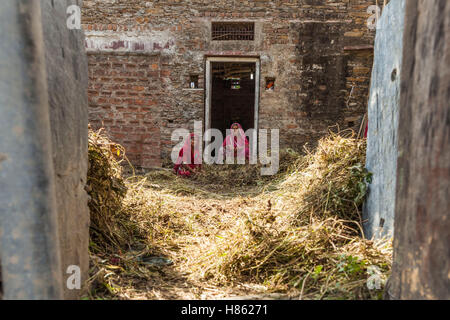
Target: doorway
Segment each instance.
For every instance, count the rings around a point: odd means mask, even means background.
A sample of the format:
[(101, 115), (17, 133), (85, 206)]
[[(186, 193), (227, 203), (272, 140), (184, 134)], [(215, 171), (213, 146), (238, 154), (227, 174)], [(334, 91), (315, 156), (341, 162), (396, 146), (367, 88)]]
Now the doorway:
[[(239, 122), (245, 131), (249, 129), (258, 129), (259, 90), (260, 76), (259, 68), (260, 64), (258, 58), (247, 58), (211, 57), (206, 59), (206, 93), (205, 116), (205, 129), (215, 128), (220, 130), (225, 138), (226, 133), (226, 129), (230, 129), (232, 123)], [(257, 135), (254, 136), (256, 142)]]

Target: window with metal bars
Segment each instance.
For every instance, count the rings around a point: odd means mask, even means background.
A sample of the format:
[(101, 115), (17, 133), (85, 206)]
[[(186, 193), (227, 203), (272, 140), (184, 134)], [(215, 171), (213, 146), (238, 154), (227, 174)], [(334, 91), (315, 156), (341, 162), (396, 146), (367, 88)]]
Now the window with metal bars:
[(212, 41), (228, 41), (232, 40), (237, 41), (241, 40), (242, 41), (254, 41), (254, 22), (212, 22)]

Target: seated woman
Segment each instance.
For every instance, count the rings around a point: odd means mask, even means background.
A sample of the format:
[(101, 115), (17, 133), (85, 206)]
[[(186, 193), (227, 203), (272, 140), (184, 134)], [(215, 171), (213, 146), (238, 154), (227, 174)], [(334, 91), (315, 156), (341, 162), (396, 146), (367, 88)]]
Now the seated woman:
[(198, 137), (192, 132), (186, 139), (184, 145), (181, 149), (177, 160), (174, 167), (175, 174), (184, 177), (189, 177), (195, 174), (199, 170), (201, 169), (202, 158), (199, 149), (195, 149), (195, 141), (199, 141), (198, 143), (202, 143), (198, 139)]
[(221, 152), (227, 157), (232, 157), (234, 152), (234, 159), (238, 158), (239, 159), (244, 159), (249, 160), (249, 142), (242, 127), (239, 123), (233, 123), (231, 127), (232, 133), (226, 137), (222, 145)]

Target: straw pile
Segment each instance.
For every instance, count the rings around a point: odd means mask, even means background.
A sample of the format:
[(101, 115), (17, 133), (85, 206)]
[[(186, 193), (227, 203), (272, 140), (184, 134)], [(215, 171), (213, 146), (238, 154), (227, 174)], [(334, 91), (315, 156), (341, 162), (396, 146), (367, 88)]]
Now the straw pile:
[(362, 239), (360, 210), (372, 175), (364, 169), (365, 155), (365, 141), (332, 135), (321, 140), (316, 151), (298, 159), (292, 172), (288, 173), (275, 191), (265, 192), (252, 199), (241, 201), (236, 211), (235, 222), (232, 227), (218, 234), (205, 245), (208, 249), (200, 255), (193, 254), (190, 263), (196, 272), (201, 273), (203, 278), (222, 285), (239, 282), (250, 282), (263, 283), (272, 291), (289, 291), (313, 298), (331, 297), (366, 298), (379, 295), (380, 291), (369, 292), (365, 286), (369, 272), (373, 267), (382, 274), (382, 279), (389, 270), (389, 258), (392, 250), (389, 241), (381, 241), (377, 243)]
[(214, 188), (216, 186), (226, 186), (227, 188), (253, 186), (259, 186), (265, 183), (273, 182), (281, 177), (286, 172), (296, 159), (300, 158), (300, 154), (291, 149), (285, 149), (280, 151), (279, 160), (279, 170), (275, 176), (261, 176), (262, 164), (248, 165), (240, 165), (226, 164), (218, 166), (216, 165), (203, 165), (202, 170), (194, 178), (194, 180), (203, 185), (209, 185)]
[[(241, 293), (243, 287), (251, 288), (250, 293), (282, 292), (296, 298), (311, 299), (359, 299), (380, 298), (382, 290), (368, 290), (366, 282), (373, 274), (383, 283), (390, 271), (391, 245), (389, 240), (376, 242), (367, 240), (362, 236), (360, 211), (371, 176), (364, 168), (365, 156), (365, 141), (332, 134), (320, 141), (316, 150), (303, 156), (291, 151), (284, 151), (281, 156), (280, 173), (272, 178), (259, 176), (259, 166), (205, 166), (202, 173), (193, 179), (186, 179), (175, 176), (170, 170), (153, 171), (143, 176), (134, 176), (124, 180), (128, 190), (125, 196), (118, 192), (121, 203), (112, 200), (115, 209), (90, 208), (110, 218), (97, 218), (92, 240), (97, 248), (117, 249), (113, 254), (103, 250), (103, 255), (94, 259), (96, 280), (109, 290), (93, 296), (105, 298), (135, 298), (166, 299), (217, 298)], [(174, 265), (162, 267), (144, 263), (145, 259), (168, 258)], [(118, 162), (114, 154), (109, 159)], [(102, 148), (110, 155), (109, 148)], [(110, 186), (104, 190), (116, 190)], [(97, 230), (103, 230), (98, 237)]]
[(122, 174), (123, 174), (121, 163), (125, 161), (125, 151), (123, 147), (111, 141), (101, 128), (97, 133), (89, 128), (89, 143), (88, 152), (89, 156), (88, 177), (86, 189), (89, 195), (90, 223), (91, 252), (97, 253), (104, 252), (114, 252), (119, 248), (123, 248), (132, 241), (130, 230), (130, 226), (123, 214), (122, 209), (122, 203), (127, 191)]

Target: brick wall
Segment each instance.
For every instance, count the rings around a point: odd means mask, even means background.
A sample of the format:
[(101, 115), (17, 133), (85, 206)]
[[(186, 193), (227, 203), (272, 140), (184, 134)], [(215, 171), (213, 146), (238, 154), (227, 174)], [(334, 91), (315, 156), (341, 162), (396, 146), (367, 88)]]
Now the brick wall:
[(159, 97), (161, 93), (161, 74), (160, 55), (124, 55), (112, 53), (113, 54), (89, 54), (89, 98), (90, 120), (91, 126), (95, 129), (103, 127), (107, 130), (113, 140), (124, 145), (129, 159), (135, 166), (147, 168), (161, 165), (160, 150), (160, 110)]
[[(258, 56), (261, 62), (259, 128), (280, 128), (281, 147), (291, 147), (299, 149), (306, 143), (312, 143), (327, 132), (328, 128), (336, 124), (343, 130), (351, 126), (356, 129), (360, 117), (366, 111), (373, 52), (374, 30), (367, 29), (368, 7), (375, 4), (375, 0), (340, 0), (332, 1), (288, 0), (227, 1), (223, 0), (209, 1), (192, 0), (186, 1), (168, 0), (154, 1), (132, 0), (84, 0), (83, 24), (87, 36), (86, 45), (90, 56), (91, 70), (99, 57), (120, 53), (123, 60), (137, 59), (135, 55), (150, 56), (156, 54), (160, 57), (159, 88), (145, 89), (157, 97), (151, 113), (159, 122), (160, 146), (153, 149), (152, 157), (167, 160), (174, 143), (170, 141), (172, 130), (181, 127), (192, 129), (194, 120), (204, 120), (204, 98), (205, 60), (207, 56)], [(255, 21), (255, 41), (211, 41), (211, 21)], [(121, 112), (116, 110), (115, 100), (102, 100), (102, 107), (92, 101), (102, 99), (100, 91), (98, 96), (91, 96), (91, 116), (102, 114), (118, 131), (115, 117), (120, 116)], [(272, 92), (264, 91), (265, 77), (276, 77), (276, 89)], [(200, 90), (189, 90), (189, 75), (199, 75)], [(103, 81), (101, 75), (90, 74), (95, 79), (91, 86), (91, 95), (97, 92), (94, 86), (100, 86)], [(150, 72), (139, 66), (135, 72)], [(134, 151), (142, 150), (136, 145)]]

